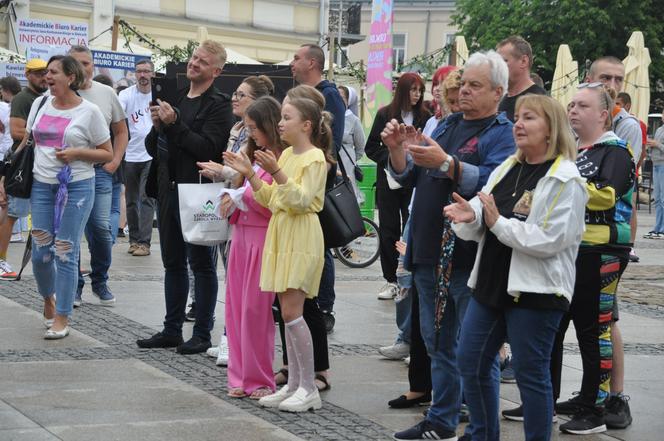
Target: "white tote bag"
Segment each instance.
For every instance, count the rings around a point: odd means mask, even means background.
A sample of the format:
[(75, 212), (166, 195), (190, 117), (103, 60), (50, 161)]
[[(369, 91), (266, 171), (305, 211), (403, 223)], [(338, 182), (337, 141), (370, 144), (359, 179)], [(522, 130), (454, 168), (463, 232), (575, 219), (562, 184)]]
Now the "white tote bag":
[(214, 246), (228, 240), (229, 232), (229, 221), (218, 216), (215, 202), (221, 190), (227, 187), (228, 183), (220, 183), (178, 184), (179, 209), (182, 232), (185, 242), (196, 245), (207, 246)]

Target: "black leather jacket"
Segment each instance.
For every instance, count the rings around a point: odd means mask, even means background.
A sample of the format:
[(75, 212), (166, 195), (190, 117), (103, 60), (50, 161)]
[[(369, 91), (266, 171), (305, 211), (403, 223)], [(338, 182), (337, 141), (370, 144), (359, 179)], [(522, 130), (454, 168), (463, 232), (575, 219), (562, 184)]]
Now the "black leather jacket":
[[(217, 162), (221, 161), (223, 152), (226, 148), (231, 128), (234, 123), (230, 98), (211, 85), (201, 96), (201, 103), (190, 127), (185, 124), (180, 116), (177, 107), (187, 94), (188, 90), (182, 90), (178, 95), (178, 100), (173, 106), (179, 114), (175, 122), (158, 131), (153, 127), (145, 139), (146, 150), (153, 159), (146, 189), (148, 196), (157, 197), (157, 192), (166, 190), (174, 183), (199, 183), (199, 169), (195, 162), (213, 160)], [(158, 145), (159, 134), (165, 138), (170, 161), (161, 160)], [(204, 178), (202, 182), (210, 182)]]

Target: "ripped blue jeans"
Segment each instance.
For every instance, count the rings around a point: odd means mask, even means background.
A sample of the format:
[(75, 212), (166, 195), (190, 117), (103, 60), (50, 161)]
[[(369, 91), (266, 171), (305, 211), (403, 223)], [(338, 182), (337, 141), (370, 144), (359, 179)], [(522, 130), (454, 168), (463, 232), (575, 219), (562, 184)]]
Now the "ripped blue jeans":
[(55, 204), (58, 185), (42, 183), (36, 180), (33, 183), (31, 195), (32, 219), (32, 265), (39, 292), (45, 299), (56, 293), (56, 314), (64, 316), (71, 316), (78, 275), (78, 266), (80, 243), (84, 228), (88, 220), (94, 201), (95, 177), (72, 182), (68, 186), (68, 197), (61, 220), (60, 229), (56, 236), (53, 225)]

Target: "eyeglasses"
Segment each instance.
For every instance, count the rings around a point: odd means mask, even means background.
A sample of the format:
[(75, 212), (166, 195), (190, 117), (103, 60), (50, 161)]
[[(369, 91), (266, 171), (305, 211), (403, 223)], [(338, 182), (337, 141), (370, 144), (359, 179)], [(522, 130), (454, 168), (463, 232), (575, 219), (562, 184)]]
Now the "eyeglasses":
[(232, 95), (232, 99), (242, 100), (243, 98), (248, 97), (251, 99), (254, 99), (254, 97), (250, 95), (244, 93), (240, 91), (235, 91)]
[(593, 82), (591, 83), (582, 83), (577, 86), (577, 89), (592, 88), (604, 87), (602, 86), (605, 85), (601, 82)]
[(602, 88), (599, 92), (602, 98), (602, 103), (606, 110), (610, 110), (612, 106), (612, 101), (613, 101), (611, 97), (604, 87), (604, 83), (600, 82), (593, 82), (591, 83), (582, 83), (577, 86), (577, 89), (583, 89), (587, 88), (592, 89), (597, 89)]

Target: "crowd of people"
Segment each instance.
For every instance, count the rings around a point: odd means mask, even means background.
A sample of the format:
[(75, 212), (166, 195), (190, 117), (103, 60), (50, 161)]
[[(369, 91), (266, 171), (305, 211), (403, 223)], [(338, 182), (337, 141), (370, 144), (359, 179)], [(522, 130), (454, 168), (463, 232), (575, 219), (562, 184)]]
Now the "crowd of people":
[[(165, 316), (162, 330), (135, 343), (142, 349), (173, 348), (180, 354), (206, 353), (228, 368), (228, 397), (256, 399), (261, 406), (300, 413), (322, 407), (321, 393), (331, 387), (327, 335), (335, 326), (334, 262), (318, 218), (328, 189), (366, 153), (377, 166), (376, 195), (380, 233), (380, 263), (385, 284), (377, 298), (395, 301), (397, 332), (394, 344), (379, 349), (384, 358), (409, 360), (409, 390), (386, 404), (393, 408), (429, 405), (421, 423), (394, 434), (394, 439), (499, 440), (499, 382), (517, 382), (523, 405), (501, 412), (507, 420), (523, 421), (526, 440), (549, 440), (558, 414), (572, 415), (559, 429), (569, 434), (587, 434), (628, 427), (632, 420), (624, 389), (624, 352), (618, 324), (617, 284), (629, 261), (638, 261), (632, 249), (636, 233), (634, 197), (638, 169), (648, 149), (655, 166), (656, 225), (647, 237), (664, 236), (664, 128), (648, 140), (638, 119), (629, 114), (630, 96), (621, 91), (626, 68), (612, 55), (596, 59), (566, 108), (548, 96), (531, 75), (533, 52), (523, 37), (506, 38), (493, 50), (471, 54), (462, 69), (444, 65), (432, 75), (432, 103), (424, 102), (425, 82), (416, 72), (400, 75), (391, 103), (378, 111), (367, 139), (354, 110), (358, 99), (354, 89), (323, 80), (324, 52), (318, 45), (304, 44), (296, 53), (290, 67), (297, 84), (280, 103), (275, 99), (273, 82), (266, 76), (247, 76), (229, 98), (214, 86), (227, 60), (223, 45), (207, 39), (194, 51), (185, 71), (190, 85), (171, 103), (151, 98), (154, 65), (149, 59), (136, 62), (136, 84), (119, 92), (93, 79), (92, 53), (85, 47), (73, 45), (68, 54), (26, 63), (27, 86), (23, 89), (7, 78), (0, 80), (2, 95), (0, 148), (13, 151), (34, 147), (33, 184), (29, 200), (7, 195), (0, 184), (0, 269), (5, 279), (16, 275), (6, 261), (9, 237), (16, 220), (32, 212), (33, 273), (44, 302), (45, 339), (63, 339), (69, 334), (73, 308), (81, 305), (84, 283), (79, 252), (83, 233), (89, 248), (91, 291), (105, 307), (116, 304), (108, 283), (113, 245), (119, 228), (122, 184), (125, 188), (130, 255), (149, 256), (155, 211), (164, 271)], [(216, 204), (217, 215), (230, 223), (230, 237), (217, 246), (196, 245), (185, 241), (180, 218), (179, 184), (225, 182)], [(566, 401), (559, 401), (564, 335), (573, 321), (584, 369), (579, 393)], [(225, 327), (220, 343), (212, 342), (218, 291), (218, 255), (225, 266)], [(283, 352), (283, 368), (273, 372), (277, 320)], [(189, 317), (194, 323), (191, 339), (183, 340), (183, 323)], [(457, 438), (458, 423), (468, 422), (463, 435)], [(359, 203), (364, 198), (349, 172)], [(190, 291), (195, 306), (186, 311)]]

